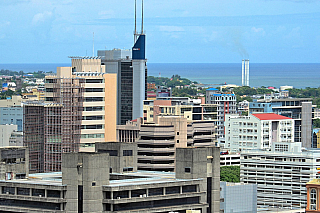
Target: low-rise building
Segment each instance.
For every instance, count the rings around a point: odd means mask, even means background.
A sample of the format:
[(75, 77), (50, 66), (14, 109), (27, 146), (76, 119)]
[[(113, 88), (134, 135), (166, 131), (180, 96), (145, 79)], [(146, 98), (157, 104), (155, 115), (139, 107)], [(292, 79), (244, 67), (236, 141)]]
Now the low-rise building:
[(320, 180), (319, 178), (311, 180), (307, 183), (306, 184), (307, 196), (307, 200), (306, 213), (320, 213), (319, 197), (320, 193)]

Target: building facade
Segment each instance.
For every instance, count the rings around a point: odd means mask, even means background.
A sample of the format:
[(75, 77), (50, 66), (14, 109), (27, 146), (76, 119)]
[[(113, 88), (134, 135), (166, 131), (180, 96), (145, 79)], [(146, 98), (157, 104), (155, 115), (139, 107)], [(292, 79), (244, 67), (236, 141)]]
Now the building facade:
[(10, 143), (9, 142), (11, 135), (13, 132), (17, 131), (17, 125), (9, 125), (5, 124), (7, 125), (0, 125), (0, 147), (5, 147), (9, 146)]
[(231, 114), (226, 115), (225, 127), (226, 131), (226, 142), (224, 148), (234, 153), (240, 152), (245, 149), (270, 149), (273, 143), (278, 142), (294, 142), (294, 123), (293, 119), (284, 116), (271, 113), (261, 113), (259, 114), (251, 114), (248, 116), (231, 115)]
[(306, 182), (307, 198), (307, 205), (305, 211), (307, 213), (319, 213), (320, 211), (319, 199), (320, 187), (320, 180), (319, 178), (311, 180), (307, 184)]
[(294, 120), (294, 138), (295, 142), (302, 142), (302, 146), (308, 148), (312, 148), (312, 100), (311, 98), (284, 98), (282, 99), (272, 99), (267, 102), (258, 102), (250, 103), (249, 108), (249, 113), (260, 112), (271, 112), (291, 118)]
[(220, 212), (229, 213), (256, 213), (257, 211), (257, 185), (255, 184), (233, 183), (224, 182), (220, 182), (220, 189), (221, 187), (220, 196)]
[(307, 192), (305, 184), (316, 177), (317, 170), (320, 166), (320, 154), (319, 150), (301, 150), (301, 143), (297, 142), (295, 143), (273, 143), (271, 151), (255, 150), (243, 150), (241, 154), (240, 181), (246, 183), (257, 184), (257, 204), (265, 206), (287, 208), (305, 208), (307, 205)]
[(225, 140), (225, 131), (224, 127), (225, 117), (226, 114), (235, 114), (236, 112), (236, 96), (233, 94), (224, 94), (222, 93), (218, 90), (214, 88), (211, 88), (206, 90), (206, 104), (216, 104), (217, 106), (217, 117), (218, 135), (218, 139), (219, 143), (223, 143)]
[(158, 122), (155, 124), (145, 124), (140, 126), (139, 139), (137, 140), (138, 148), (138, 170), (165, 171), (175, 171), (175, 163), (176, 149), (180, 147), (184, 148), (189, 147), (199, 147), (214, 146), (217, 144), (216, 133), (216, 127), (214, 121), (203, 121), (188, 123), (186, 118), (178, 116), (165, 116), (161, 117), (158, 117)]
[[(31, 174), (28, 178), (20, 179), (0, 180), (0, 211), (5, 212), (47, 212), (66, 212), (70, 213), (83, 212), (142, 212), (178, 212), (185, 213), (189, 210), (199, 210), (204, 213), (219, 213), (220, 207), (219, 178), (220, 178), (218, 161), (219, 157), (219, 148), (177, 149), (177, 163), (180, 169), (175, 173), (151, 172), (136, 172), (134, 161), (136, 154), (133, 144), (119, 143), (99, 143), (97, 153), (63, 153), (62, 173), (53, 173)], [(131, 167), (134, 171), (127, 171)]]
[(10, 107), (0, 107), (0, 124), (13, 124), (18, 126), (17, 130), (19, 131), (23, 131), (23, 107), (19, 106)]
[(169, 98), (160, 98), (156, 100), (150, 100), (144, 101), (143, 112), (143, 117), (145, 122), (151, 123), (156, 121), (157, 116), (181, 116), (185, 117), (189, 121), (197, 121), (206, 120), (217, 121), (217, 104), (201, 104), (201, 99), (195, 99), (175, 97)]

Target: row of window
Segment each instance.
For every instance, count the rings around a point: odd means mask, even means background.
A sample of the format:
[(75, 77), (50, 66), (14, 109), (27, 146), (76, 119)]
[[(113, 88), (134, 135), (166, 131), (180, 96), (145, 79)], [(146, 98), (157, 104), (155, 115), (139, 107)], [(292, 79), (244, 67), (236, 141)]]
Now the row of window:
[(104, 138), (104, 134), (81, 134), (81, 138), (83, 139), (90, 138)]
[[(182, 187), (180, 190), (180, 186), (167, 187), (163, 188), (164, 187), (158, 188), (152, 188), (148, 189), (148, 194), (146, 189), (142, 189), (134, 190), (131, 191), (131, 198), (136, 197), (145, 197), (162, 195), (167, 194), (165, 195), (172, 194), (177, 194), (184, 193), (197, 192), (197, 185), (187, 185)], [(112, 198), (111, 196), (111, 192), (108, 191), (104, 192), (104, 198), (107, 199), (114, 199), (129, 198), (129, 191), (127, 190), (125, 191), (114, 191), (113, 194)]]

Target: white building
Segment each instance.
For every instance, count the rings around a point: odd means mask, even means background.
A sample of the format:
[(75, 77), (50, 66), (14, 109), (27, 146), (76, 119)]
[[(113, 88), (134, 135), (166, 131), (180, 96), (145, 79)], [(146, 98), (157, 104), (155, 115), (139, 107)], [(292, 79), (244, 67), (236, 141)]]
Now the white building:
[(294, 142), (294, 120), (290, 118), (272, 113), (263, 113), (259, 114), (251, 114), (248, 116), (243, 116), (227, 114), (225, 122), (225, 138), (226, 142), (224, 148), (229, 150), (233, 153), (234, 152), (238, 152), (245, 149), (270, 149), (273, 142)]
[(214, 88), (211, 88), (206, 90), (206, 104), (217, 104), (217, 113), (218, 111), (217, 117), (218, 137), (218, 141), (222, 147), (225, 141), (225, 132), (224, 127), (225, 115), (228, 114), (235, 114), (236, 112), (236, 98), (235, 94), (223, 94), (218, 90)]
[(320, 150), (301, 150), (301, 142), (296, 142), (294, 143), (273, 143), (272, 146), (271, 151), (257, 150), (243, 150), (241, 154), (240, 181), (244, 183), (257, 184), (257, 199), (258, 205), (266, 205), (274, 207), (295, 208), (302, 208), (306, 207), (307, 201), (306, 183), (316, 177), (317, 172), (317, 168), (320, 168)]
[(220, 154), (220, 166), (240, 166), (240, 154), (238, 153), (234, 153), (236, 154), (229, 154), (223, 155), (225, 154)]
[(17, 131), (18, 126), (16, 125), (10, 125), (6, 124), (4, 125), (0, 125), (0, 147), (5, 147), (9, 146), (9, 141), (11, 134), (15, 131)]

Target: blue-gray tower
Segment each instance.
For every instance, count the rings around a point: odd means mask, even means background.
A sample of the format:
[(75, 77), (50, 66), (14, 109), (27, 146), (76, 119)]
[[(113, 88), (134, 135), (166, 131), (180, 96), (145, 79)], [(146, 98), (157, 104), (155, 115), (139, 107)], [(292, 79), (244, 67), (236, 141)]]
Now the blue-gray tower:
[(142, 14), (141, 29), (141, 33), (137, 33), (137, 29), (136, 14), (137, 14), (136, 7), (136, 0), (135, 1), (135, 22), (134, 41), (134, 45), (132, 49), (132, 56), (133, 78), (133, 105), (132, 107), (133, 111), (132, 118), (135, 119), (143, 116), (143, 101), (146, 97), (147, 85), (146, 78), (147, 80), (147, 70), (145, 52), (145, 47), (146, 37), (144, 33), (143, 26), (143, 0), (142, 1)]

